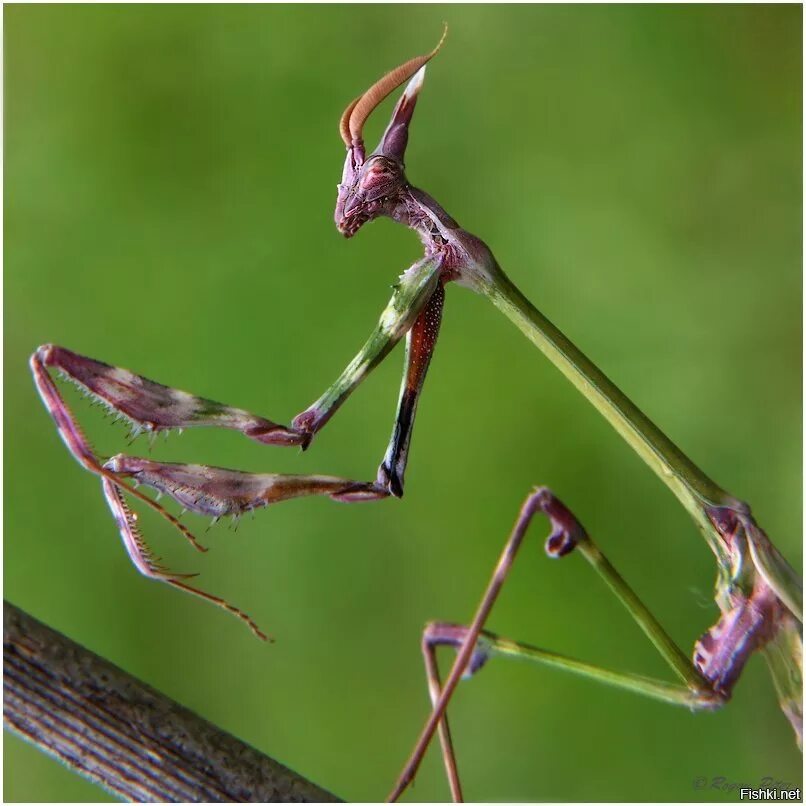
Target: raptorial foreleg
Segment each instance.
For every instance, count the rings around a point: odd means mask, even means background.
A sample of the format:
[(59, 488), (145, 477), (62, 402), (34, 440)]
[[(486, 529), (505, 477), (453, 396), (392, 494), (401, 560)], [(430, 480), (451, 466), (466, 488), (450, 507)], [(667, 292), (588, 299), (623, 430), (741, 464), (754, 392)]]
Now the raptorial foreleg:
[(101, 480), (105, 498), (115, 519), (128, 554), (136, 568), (145, 576), (158, 580), (197, 596), (228, 611), (246, 623), (255, 636), (263, 640), (269, 640), (268, 636), (261, 630), (250, 616), (224, 599), (208, 593), (189, 584), (186, 580), (198, 575), (170, 571), (160, 564), (145, 543), (137, 525), (137, 515), (129, 508), (124, 499), (119, 485), (105, 477)]
[(195, 427), (214, 427), (237, 430), (249, 438), (264, 444), (297, 445), (302, 443), (303, 435), (250, 412), (159, 384), (123, 368), (115, 367), (55, 345), (43, 345), (31, 357), (31, 367), (41, 395), (42, 391), (40, 380), (48, 369), (53, 369), (111, 412), (128, 423), (134, 437), (144, 432), (152, 434)]
[[(123, 490), (143, 501), (179, 529), (199, 549), (203, 550), (189, 530), (159, 504), (128, 483), (144, 484), (172, 497), (186, 509), (217, 518), (223, 515), (235, 515), (293, 497), (324, 494), (341, 501), (375, 500), (388, 497), (390, 484), (378, 480), (363, 482), (322, 475), (251, 474), (207, 466), (162, 463), (119, 455), (102, 464), (94, 453), (48, 372), (54, 369), (131, 426), (134, 436), (144, 431), (152, 434), (193, 427), (217, 427), (235, 430), (262, 444), (307, 446), (313, 436), (326, 423), (354, 389), (418, 321), (416, 335), (408, 352), (415, 402), (434, 341), (424, 350), (417, 346), (428, 341), (429, 325), (436, 309), (437, 325), (443, 292), (440, 281), (441, 255), (433, 254), (416, 263), (403, 274), (373, 334), (333, 386), (288, 428), (249, 412), (165, 386), (125, 370), (77, 354), (60, 346), (44, 345), (30, 359), (36, 386), (68, 449), (84, 468), (103, 478), (104, 493), (118, 523), (125, 544), (135, 565), (144, 573), (209, 599), (253, 623), (230, 604), (188, 586), (176, 576), (152, 563), (135, 528), (135, 515), (124, 508)], [(414, 405), (408, 403), (408, 423), (401, 431), (399, 453), (406, 454)]]
[(58, 431), (70, 452), (84, 468), (101, 477), (103, 494), (116, 522), (125, 547), (135, 567), (143, 574), (199, 596), (229, 611), (245, 622), (257, 637), (266, 640), (266, 636), (249, 616), (222, 598), (214, 596), (190, 585), (186, 580), (196, 575), (170, 571), (159, 563), (146, 544), (137, 525), (137, 515), (130, 509), (123, 496), (125, 492), (139, 499), (167, 520), (200, 551), (205, 551), (188, 529), (156, 501), (145, 495), (119, 476), (112, 467), (100, 463), (87, 439), (61, 397), (38, 351), (32, 358), (31, 365), (38, 391), (57, 425)]
[[(70, 453), (87, 470), (101, 477), (103, 493), (117, 524), (125, 547), (135, 567), (145, 576), (159, 580), (203, 598), (227, 610), (243, 620), (258, 637), (265, 639), (265, 635), (248, 615), (225, 600), (191, 586), (186, 580), (196, 575), (172, 572), (159, 564), (146, 545), (137, 526), (137, 515), (128, 506), (124, 498), (124, 492), (141, 500), (169, 522), (200, 551), (205, 551), (190, 530), (160, 504), (135, 487), (142, 484), (168, 494), (185, 508), (216, 517), (227, 514), (237, 516), (249, 510), (288, 498), (306, 495), (325, 494), (342, 501), (367, 500), (386, 497), (389, 493), (374, 482), (355, 482), (328, 476), (255, 475), (195, 465), (173, 465), (118, 455), (102, 464), (61, 395), (47, 369), (56, 359), (82, 372), (88, 387), (110, 396), (112, 388), (104, 380), (116, 377), (120, 382), (125, 376), (127, 390), (144, 389), (146, 395), (154, 393), (154, 388), (166, 389), (143, 379), (131, 384), (132, 375), (57, 348), (40, 348), (31, 358), (31, 367), (38, 391)], [(166, 430), (172, 421), (170, 413), (158, 411), (153, 430)], [(134, 412), (134, 400), (139, 406), (144, 398), (133, 394), (127, 398), (126, 412)], [(125, 397), (118, 388), (118, 397)]]
[(262, 444), (307, 446), (315, 433), (322, 428), (348, 396), (409, 330), (437, 287), (441, 260), (438, 256), (431, 256), (416, 263), (403, 274), (373, 333), (339, 378), (316, 403), (296, 417), (290, 428), (249, 412), (157, 383), (127, 370), (92, 359), (55, 345), (43, 345), (31, 357), (31, 366), (37, 386), (47, 407), (59, 424), (58, 416), (43, 391), (48, 369), (53, 369), (113, 413), (128, 422), (135, 436), (142, 432), (153, 433), (197, 427), (214, 427), (236, 430)]
[(30, 364), (36, 387), (45, 406), (55, 422), (59, 434), (72, 456), (87, 470), (111, 482), (142, 501), (173, 525), (198, 551), (207, 550), (198, 543), (191, 532), (157, 502), (117, 478), (112, 471), (106, 468), (100, 463), (83, 431), (60, 394), (56, 385), (48, 372), (46, 360), (51, 349), (60, 349), (47, 346), (36, 351), (31, 358)]
[(374, 482), (363, 482), (325, 475), (258, 474), (203, 465), (159, 462), (118, 453), (103, 465), (118, 477), (151, 487), (161, 494), (167, 494), (187, 510), (216, 519), (226, 516), (239, 517), (248, 512), (293, 498), (316, 495), (326, 495), (335, 500), (347, 502), (374, 500), (387, 497), (388, 492)]

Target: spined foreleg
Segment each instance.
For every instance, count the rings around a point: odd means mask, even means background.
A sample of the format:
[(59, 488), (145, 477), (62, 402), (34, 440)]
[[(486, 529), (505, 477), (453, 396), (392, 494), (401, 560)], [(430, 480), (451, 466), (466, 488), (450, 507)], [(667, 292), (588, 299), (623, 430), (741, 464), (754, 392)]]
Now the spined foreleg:
[(102, 477), (105, 497), (116, 519), (129, 555), (140, 572), (211, 600), (246, 620), (254, 631), (262, 636), (248, 617), (224, 601), (191, 587), (178, 575), (156, 565), (136, 529), (136, 515), (128, 510), (122, 495), (124, 491), (140, 499), (174, 525), (197, 548), (204, 551), (190, 531), (158, 503), (135, 488), (128, 480), (166, 493), (186, 509), (217, 518), (223, 515), (239, 516), (245, 512), (293, 497), (324, 494), (341, 501), (375, 500), (389, 496), (388, 485), (377, 481), (362, 482), (322, 475), (294, 476), (275, 474), (252, 474), (201, 465), (168, 464), (119, 455), (101, 464), (52, 380), (49, 370), (55, 370), (129, 424), (134, 435), (143, 432), (153, 434), (193, 427), (218, 427), (236, 430), (263, 444), (307, 446), (314, 433), (322, 427), (355, 388), (422, 316), (424, 307), (434, 308), (433, 297), (438, 297), (441, 310), (442, 288), (439, 281), (440, 258), (434, 255), (419, 262), (404, 273), (373, 334), (336, 383), (289, 428), (249, 412), (165, 386), (132, 373), (48, 344), (36, 350), (30, 361), (36, 386), (68, 449), (84, 468)]

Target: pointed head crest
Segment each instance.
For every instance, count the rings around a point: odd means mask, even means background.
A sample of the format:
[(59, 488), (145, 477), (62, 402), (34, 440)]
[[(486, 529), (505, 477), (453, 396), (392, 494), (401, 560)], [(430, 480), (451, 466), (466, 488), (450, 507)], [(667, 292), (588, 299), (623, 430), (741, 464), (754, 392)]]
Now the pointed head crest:
[(363, 144), (363, 126), (374, 109), (395, 89), (411, 78), (438, 53), (447, 34), (447, 25), (445, 25), (441, 39), (430, 53), (412, 58), (384, 75), (365, 92), (349, 104), (342, 116), (339, 125), (341, 136), (348, 149)]
[[(389, 72), (348, 105), (340, 119), (339, 130), (347, 149), (342, 180), (338, 187), (338, 197), (335, 215), (337, 227), (347, 237), (353, 235), (363, 223), (384, 213), (384, 205), (405, 182), (403, 171), (403, 159), (408, 138), (408, 128), (424, 77), (425, 65), (439, 50), (447, 33), (447, 24), (439, 43), (430, 53), (413, 58)], [(363, 126), (374, 109), (395, 89), (407, 81), (409, 82), (394, 111), (390, 122), (376, 151), (367, 158), (364, 153)]]

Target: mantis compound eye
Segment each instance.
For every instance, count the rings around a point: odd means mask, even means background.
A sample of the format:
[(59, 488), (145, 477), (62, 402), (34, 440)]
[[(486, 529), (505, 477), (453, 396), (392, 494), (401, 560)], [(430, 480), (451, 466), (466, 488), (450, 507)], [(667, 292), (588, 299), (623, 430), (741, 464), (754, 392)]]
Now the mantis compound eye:
[(402, 166), (396, 161), (381, 155), (373, 155), (355, 171), (350, 164), (349, 152), (342, 181), (338, 188), (338, 196), (335, 217), (337, 227), (341, 233), (347, 237), (354, 235), (363, 224), (383, 214), (385, 202), (395, 196), (405, 183)]

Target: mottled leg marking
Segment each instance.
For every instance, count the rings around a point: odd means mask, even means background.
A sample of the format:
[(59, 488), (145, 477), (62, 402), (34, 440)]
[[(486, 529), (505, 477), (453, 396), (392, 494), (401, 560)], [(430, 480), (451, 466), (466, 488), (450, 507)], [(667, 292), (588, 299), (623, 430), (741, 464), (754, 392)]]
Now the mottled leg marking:
[(118, 477), (127, 478), (168, 495), (184, 508), (199, 514), (216, 518), (224, 516), (239, 516), (253, 510), (296, 497), (316, 495), (326, 495), (336, 500), (349, 502), (375, 500), (387, 497), (389, 493), (374, 482), (359, 482), (337, 477), (322, 475), (259, 474), (202, 465), (157, 462), (147, 459), (119, 454), (109, 460), (104, 466)]
[(286, 445), (300, 445), (304, 440), (304, 435), (249, 412), (164, 386), (124, 369), (112, 366), (77, 354), (58, 346), (46, 345), (39, 348), (35, 354), (40, 366), (53, 368), (91, 397), (130, 424), (134, 435), (144, 432), (157, 432), (195, 427), (216, 427), (235, 430), (262, 444)]
[(439, 284), (407, 335), (405, 367), (400, 393), (396, 421), (387, 451), (378, 471), (378, 482), (388, 488), (392, 495), (399, 498), (403, 495), (404, 476), (417, 407), (439, 332), (445, 296), (444, 286)]
[(31, 357), (30, 364), (37, 389), (44, 404), (54, 420), (60, 435), (72, 456), (87, 470), (112, 482), (149, 506), (169, 522), (196, 548), (201, 551), (207, 551), (198, 542), (191, 532), (157, 502), (115, 477), (114, 473), (99, 463), (88, 440), (75, 420), (47, 371), (44, 361), (50, 348), (41, 348)]
[(32, 356), (30, 364), (38, 391), (46, 407), (56, 423), (60, 435), (71, 453), (84, 468), (101, 477), (103, 493), (116, 521), (126, 550), (135, 567), (145, 576), (162, 581), (207, 600), (231, 612), (247, 624), (256, 636), (266, 640), (266, 636), (248, 615), (224, 600), (190, 586), (185, 580), (196, 575), (172, 572), (160, 565), (143, 540), (136, 522), (137, 515), (130, 510), (123, 497), (124, 491), (144, 502), (169, 522), (200, 551), (207, 551), (196, 540), (192, 533), (157, 502), (147, 496), (116, 475), (113, 470), (99, 463), (88, 441), (71, 415), (48, 372), (44, 363), (47, 353), (40, 349)]
[[(750, 593), (736, 586), (720, 605), (722, 613), (718, 621), (697, 640), (694, 649), (694, 665), (703, 677), (717, 690), (729, 697), (747, 662), (754, 652), (773, 640), (785, 614), (785, 609), (780, 599), (763, 575), (759, 574)], [(752, 547), (759, 541), (768, 541), (748, 512), (742, 512), (730, 507), (712, 508), (710, 516), (717, 529), (728, 543), (742, 540)]]
[(325, 475), (295, 476), (276, 474), (253, 474), (204, 466), (161, 463), (118, 454), (102, 466), (47, 370), (53, 368), (98, 402), (131, 423), (135, 433), (143, 430), (153, 433), (194, 426), (216, 426), (235, 429), (263, 444), (301, 444), (305, 435), (246, 412), (173, 390), (131, 373), (76, 354), (63, 348), (47, 345), (34, 352), (30, 364), (37, 389), (70, 453), (85, 469), (101, 477), (104, 495), (117, 523), (124, 545), (135, 567), (146, 576), (160, 580), (220, 606), (243, 620), (258, 637), (266, 638), (249, 616), (223, 599), (194, 588), (184, 580), (196, 575), (174, 573), (160, 565), (147, 547), (137, 527), (136, 517), (123, 498), (124, 491), (146, 503), (176, 528), (197, 550), (206, 551), (193, 534), (160, 504), (131, 485), (127, 479), (165, 493), (189, 510), (217, 518), (223, 515), (238, 516), (253, 509), (290, 498), (309, 495), (327, 495), (336, 500), (348, 502), (386, 498), (389, 492), (375, 482), (357, 482)]
[(140, 572), (213, 602), (243, 619), (259, 637), (264, 637), (247, 615), (223, 600), (189, 586), (180, 576), (160, 567), (146, 547), (136, 527), (136, 515), (129, 510), (123, 498), (124, 490), (156, 510), (200, 550), (204, 550), (189, 531), (160, 505), (124, 480), (128, 479), (169, 495), (186, 509), (216, 518), (226, 515), (236, 517), (251, 510), (294, 497), (322, 494), (343, 502), (383, 499), (389, 495), (387, 486), (376, 481), (362, 482), (322, 475), (253, 474), (201, 465), (171, 464), (118, 455), (101, 465), (47, 371), (52, 368), (118, 417), (130, 422), (134, 436), (143, 431), (154, 434), (172, 429), (207, 426), (234, 429), (263, 444), (307, 446), (313, 434), (322, 427), (352, 391), (408, 331), (439, 285), (441, 257), (432, 255), (416, 263), (403, 274), (373, 334), (336, 383), (289, 428), (244, 411), (158, 384), (135, 374), (52, 345), (44, 345), (35, 352), (30, 362), (36, 386), (68, 449), (84, 468), (102, 477), (105, 497), (114, 515), (130, 557)]

